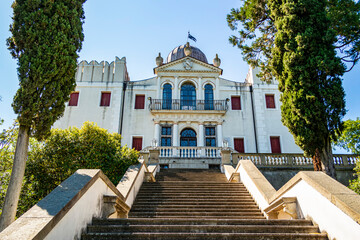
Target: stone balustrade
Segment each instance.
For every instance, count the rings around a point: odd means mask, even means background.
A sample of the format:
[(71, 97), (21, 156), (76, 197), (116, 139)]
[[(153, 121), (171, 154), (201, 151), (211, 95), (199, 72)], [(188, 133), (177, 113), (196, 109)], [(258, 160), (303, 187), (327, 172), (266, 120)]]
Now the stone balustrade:
[[(305, 166), (313, 164), (312, 159), (308, 157), (306, 157), (302, 154), (292, 154), (286, 153), (282, 154), (262, 153), (257, 154), (253, 153), (232, 153), (232, 158), (233, 164), (237, 164), (241, 160), (251, 160), (254, 164), (258, 165), (267, 166), (279, 166), (283, 165), (292, 166)], [(342, 166), (355, 165), (357, 160), (360, 156), (353, 154), (333, 154), (333, 158), (335, 166)]]
[(220, 147), (174, 147), (170, 146), (168, 147), (158, 147), (156, 148), (160, 150), (160, 157), (168, 157), (193, 158), (205, 158), (203, 157), (210, 158), (219, 158), (221, 149)]

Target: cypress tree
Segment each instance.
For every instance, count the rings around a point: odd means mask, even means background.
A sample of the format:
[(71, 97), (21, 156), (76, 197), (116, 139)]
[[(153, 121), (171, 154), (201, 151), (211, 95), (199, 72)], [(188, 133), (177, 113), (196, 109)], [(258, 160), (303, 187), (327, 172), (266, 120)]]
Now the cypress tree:
[[(283, 122), (294, 136), (296, 142), (304, 151), (307, 156), (313, 157), (315, 170), (322, 170), (335, 178), (335, 172), (332, 155), (331, 140), (336, 140), (337, 133), (342, 129), (341, 120), (345, 113), (344, 91), (341, 84), (341, 77), (345, 70), (345, 66), (342, 62), (351, 63), (346, 71), (350, 71), (360, 59), (360, 3), (350, 0), (243, 0), (244, 4), (238, 9), (232, 9), (227, 18), (229, 27), (233, 30), (237, 30), (239, 22), (243, 25), (239, 32), (239, 36), (232, 36), (228, 39), (233, 46), (238, 46), (244, 55), (244, 59), (253, 67), (258, 67), (262, 70), (258, 75), (263, 81), (272, 82), (274, 75), (279, 82), (279, 90), (283, 93), (281, 97), (282, 104), (281, 113)], [(339, 52), (339, 58), (335, 53)]]
[(26, 164), (29, 135), (31, 134), (39, 140), (46, 138), (50, 133), (50, 129), (53, 123), (62, 116), (65, 107), (65, 103), (69, 98), (70, 93), (75, 87), (75, 73), (77, 65), (78, 52), (81, 48), (83, 39), (82, 26), (84, 19), (83, 3), (87, 0), (17, 0), (12, 3), (13, 13), (13, 22), (10, 28), (12, 35), (7, 41), (8, 48), (12, 56), (18, 60), (18, 77), (20, 86), (16, 94), (12, 105), (15, 112), (18, 116), (19, 126), (19, 132), (10, 182), (7, 192), (0, 221), (0, 231), (14, 221)]
[(275, 44), (272, 50), (272, 58), (270, 63), (273, 69), (273, 74), (279, 82), (279, 89), (282, 93), (281, 102), (282, 121), (293, 135), (297, 144), (304, 150), (305, 154), (312, 156), (316, 170), (323, 170), (332, 177), (336, 177), (332, 154), (331, 141), (341, 126), (341, 119), (346, 113), (344, 95), (341, 77), (345, 70), (340, 58), (336, 56), (334, 45), (336, 41), (336, 35), (329, 27), (329, 20), (325, 14), (326, 0), (286, 0), (278, 1), (272, 0), (269, 6), (277, 31), (275, 38)]

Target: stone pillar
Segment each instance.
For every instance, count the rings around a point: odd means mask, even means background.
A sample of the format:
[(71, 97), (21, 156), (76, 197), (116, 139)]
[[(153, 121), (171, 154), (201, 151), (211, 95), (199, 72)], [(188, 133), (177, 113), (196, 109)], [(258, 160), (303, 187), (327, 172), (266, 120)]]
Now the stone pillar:
[(230, 165), (231, 163), (231, 150), (229, 149), (222, 149), (221, 152), (221, 156), (222, 164), (225, 165)]
[(173, 139), (173, 146), (179, 146), (178, 140), (179, 138), (178, 133), (179, 135), (178, 130), (178, 123), (176, 122), (174, 122), (173, 127), (173, 137), (172, 135)]
[(200, 123), (199, 126), (198, 130), (199, 134), (198, 139), (198, 145), (199, 147), (203, 147), (204, 145), (204, 127), (203, 123)]
[[(204, 127), (203, 123), (199, 123), (199, 127), (198, 132), (199, 132), (198, 141), (198, 145), (199, 147), (203, 147), (205, 146), (204, 141)], [(201, 156), (205, 156), (206, 155), (205, 152), (205, 148), (202, 148), (201, 151)]]
[(159, 122), (155, 122), (155, 125), (154, 138), (157, 142), (158, 146), (160, 146), (159, 138), (160, 136), (160, 126)]
[(149, 149), (149, 164), (154, 164), (159, 163), (159, 159), (160, 151), (159, 149), (158, 149), (153, 148)]
[(222, 123), (218, 123), (217, 128), (217, 145), (218, 147), (222, 147), (223, 138), (222, 127)]

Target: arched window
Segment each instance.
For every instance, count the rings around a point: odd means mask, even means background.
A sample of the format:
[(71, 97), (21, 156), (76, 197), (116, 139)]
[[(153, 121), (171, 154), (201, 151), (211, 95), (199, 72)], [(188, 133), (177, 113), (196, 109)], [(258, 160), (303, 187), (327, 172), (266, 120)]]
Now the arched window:
[(180, 146), (197, 146), (197, 142), (196, 133), (193, 129), (187, 128), (183, 130), (180, 135)]
[(181, 86), (181, 109), (186, 110), (195, 110), (196, 108), (196, 92), (195, 87), (193, 84), (189, 83), (186, 83)]
[(213, 86), (211, 84), (207, 84), (206, 86), (205, 84), (205, 110), (214, 110), (214, 103), (213, 90)]
[(171, 84), (167, 83), (165, 85), (164, 83), (163, 90), (163, 98), (162, 109), (171, 109), (172, 103), (172, 88)]

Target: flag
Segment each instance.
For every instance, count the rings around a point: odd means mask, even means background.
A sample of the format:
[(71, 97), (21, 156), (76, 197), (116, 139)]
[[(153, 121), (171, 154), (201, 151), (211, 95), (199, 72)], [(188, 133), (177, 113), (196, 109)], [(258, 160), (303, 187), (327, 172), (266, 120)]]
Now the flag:
[(190, 34), (190, 32), (188, 32), (188, 38), (194, 41), (195, 43), (197, 41), (195, 37)]

